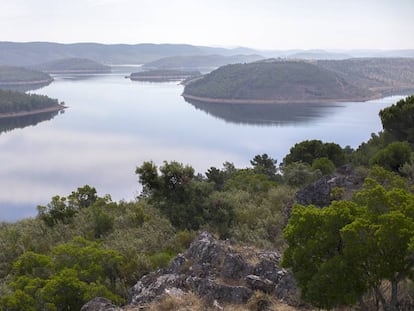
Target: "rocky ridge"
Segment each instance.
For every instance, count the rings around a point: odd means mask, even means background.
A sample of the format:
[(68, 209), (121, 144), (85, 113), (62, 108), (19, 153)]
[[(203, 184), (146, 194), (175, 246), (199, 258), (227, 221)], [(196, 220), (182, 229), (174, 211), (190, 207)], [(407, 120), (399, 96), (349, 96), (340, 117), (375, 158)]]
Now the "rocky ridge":
[(118, 309), (108, 301), (94, 299), (83, 307), (81, 311), (102, 311), (125, 310), (132, 307), (144, 310), (146, 304), (162, 299), (165, 295), (178, 296), (188, 293), (193, 293), (200, 297), (209, 305), (218, 306), (225, 304), (245, 304), (256, 291), (260, 291), (291, 305), (299, 305), (298, 293), (295, 282), (290, 272), (280, 267), (281, 255), (275, 251), (258, 251), (252, 248), (238, 246), (230, 241), (220, 241), (208, 232), (201, 232), (186, 252), (175, 257), (168, 268), (155, 271), (144, 276), (130, 289), (127, 302), (129, 305), (122, 309)]

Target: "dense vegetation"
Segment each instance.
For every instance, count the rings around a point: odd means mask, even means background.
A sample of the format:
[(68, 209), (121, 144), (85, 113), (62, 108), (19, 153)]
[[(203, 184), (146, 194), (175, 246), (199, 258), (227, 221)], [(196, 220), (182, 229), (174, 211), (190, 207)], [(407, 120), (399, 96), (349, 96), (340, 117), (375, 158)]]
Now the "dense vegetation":
[(11, 84), (15, 83), (17, 84), (26, 82), (28, 83), (36, 81), (52, 81), (52, 78), (48, 74), (41, 72), (18, 67), (4, 66), (0, 66), (0, 86), (3, 84)]
[(25, 111), (31, 111), (48, 108), (55, 107), (60, 107), (57, 99), (53, 99), (43, 95), (28, 94), (12, 91), (8, 91), (0, 90), (0, 114), (15, 113)]
[[(406, 141), (414, 127), (412, 122), (403, 136), (395, 129), (399, 122), (384, 123), (384, 130), (362, 145), (357, 150), (315, 140), (304, 141), (293, 146), (280, 165), (267, 154), (255, 155), (249, 168), (238, 168), (226, 161), (221, 168), (212, 167), (204, 174), (196, 174), (192, 167), (175, 161), (165, 162), (160, 166), (150, 161), (143, 163), (135, 169), (142, 186), (142, 194), (133, 202), (113, 202), (109, 195), (99, 196), (93, 187), (84, 185), (65, 197), (55, 196), (46, 206), (39, 206), (37, 217), (16, 222), (0, 224), (0, 310), (78, 310), (83, 303), (95, 296), (107, 297), (120, 305), (124, 300), (128, 289), (142, 275), (158, 267), (165, 267), (173, 256), (187, 247), (198, 229), (207, 229), (222, 238), (229, 238), (241, 244), (264, 248), (275, 248), (285, 252), (283, 264), (292, 269), (304, 299), (317, 307), (330, 309), (339, 306), (355, 306), (396, 310), (397, 304), (407, 307), (414, 296), (412, 284), (414, 225), (414, 181), (413, 144)], [(332, 172), (344, 163), (353, 163), (365, 184), (347, 201), (342, 194), (348, 189), (336, 189), (335, 202), (324, 208), (296, 205), (291, 209), (298, 189)], [(408, 97), (392, 107), (384, 109), (380, 114), (388, 119), (405, 119), (407, 110), (414, 105), (414, 97)]]
[(392, 94), (400, 91), (411, 92), (414, 88), (414, 58), (358, 58), (333, 61), (327, 60), (321, 60), (316, 62), (319, 66), (335, 72), (347, 80), (363, 88), (382, 93), (383, 95)]
[(267, 60), (253, 63), (229, 65), (220, 68), (191, 83), (187, 84), (184, 91), (184, 96), (189, 95), (193, 96), (218, 99), (249, 100), (270, 100), (286, 102), (297, 102), (335, 100), (359, 100), (368, 98), (373, 95), (370, 91), (361, 89), (351, 84), (333, 72), (308, 62), (294, 61)]
[(44, 72), (53, 73), (100, 73), (111, 72), (111, 67), (104, 65), (92, 60), (83, 58), (65, 58), (45, 63), (34, 66), (37, 70), (40, 70)]

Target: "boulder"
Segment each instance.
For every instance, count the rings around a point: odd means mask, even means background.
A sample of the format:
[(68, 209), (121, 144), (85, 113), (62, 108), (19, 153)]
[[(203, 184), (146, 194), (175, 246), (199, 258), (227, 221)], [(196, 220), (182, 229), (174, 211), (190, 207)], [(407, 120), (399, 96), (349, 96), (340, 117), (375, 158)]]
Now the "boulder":
[(105, 298), (100, 297), (96, 297), (87, 303), (83, 306), (82, 305), (81, 311), (120, 311), (121, 309), (114, 305), (113, 305), (111, 301)]

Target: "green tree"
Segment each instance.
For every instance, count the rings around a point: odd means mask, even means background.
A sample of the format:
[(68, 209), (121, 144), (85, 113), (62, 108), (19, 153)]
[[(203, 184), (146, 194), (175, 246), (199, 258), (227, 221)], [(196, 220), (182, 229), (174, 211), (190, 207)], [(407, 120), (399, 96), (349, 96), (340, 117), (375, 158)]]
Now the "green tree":
[(380, 111), (379, 115), (381, 119), (384, 131), (391, 133), (397, 140), (402, 141), (407, 141), (412, 144), (414, 141), (414, 96), (410, 96), (406, 98), (399, 101), (395, 104)]
[(318, 158), (313, 161), (312, 164), (312, 169), (315, 170), (320, 170), (323, 175), (327, 175), (332, 174), (335, 170), (335, 166), (331, 160), (330, 160), (326, 157), (321, 157), (323, 158)]
[(370, 160), (370, 165), (378, 165), (393, 171), (398, 172), (402, 166), (406, 163), (410, 161), (411, 155), (411, 148), (407, 142), (393, 142), (386, 147), (375, 154)]
[(301, 142), (294, 145), (290, 150), (289, 154), (287, 154), (283, 160), (283, 165), (287, 165), (296, 162), (303, 162), (311, 165), (314, 160), (318, 158), (325, 157), (330, 160), (337, 166), (344, 164), (345, 160), (345, 152), (338, 144), (332, 143), (323, 143), (319, 140), (306, 140)]
[(256, 155), (250, 162), (255, 172), (266, 175), (271, 179), (275, 179), (277, 171), (277, 167), (276, 166), (277, 160), (274, 159), (270, 157), (265, 153), (261, 155)]
[[(398, 300), (398, 284), (411, 277), (414, 264), (412, 257), (414, 238), (414, 195), (403, 188), (388, 185), (387, 189), (374, 179), (368, 178), (362, 191), (356, 194), (354, 202), (341, 201), (332, 203), (329, 207), (321, 209), (296, 205), (285, 231), (285, 237), (289, 245), (284, 255), (283, 265), (291, 268), (305, 299), (318, 307), (330, 309), (338, 306), (355, 304), (362, 301), (363, 294), (370, 290), (374, 291), (381, 302), (384, 310), (397, 310)], [(389, 282), (391, 290), (389, 299), (381, 289), (380, 285), (385, 281)]]

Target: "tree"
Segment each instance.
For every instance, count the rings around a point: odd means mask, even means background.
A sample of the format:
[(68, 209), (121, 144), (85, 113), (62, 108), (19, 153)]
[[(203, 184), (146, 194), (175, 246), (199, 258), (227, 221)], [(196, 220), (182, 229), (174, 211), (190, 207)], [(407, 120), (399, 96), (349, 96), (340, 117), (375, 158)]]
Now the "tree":
[(326, 157), (321, 157), (323, 158), (318, 158), (313, 161), (312, 164), (312, 169), (315, 170), (320, 170), (323, 175), (327, 175), (332, 174), (335, 170), (335, 166), (331, 160), (330, 160)]
[(393, 171), (398, 172), (402, 166), (406, 163), (410, 161), (411, 155), (411, 148), (407, 142), (393, 142), (383, 149), (378, 152), (370, 159), (369, 163), (372, 165), (376, 164), (385, 168)]
[[(298, 205), (294, 207), (291, 217), (285, 231), (285, 237), (289, 245), (283, 257), (283, 266), (291, 268), (305, 299), (318, 307), (330, 309), (339, 306), (360, 303), (364, 294), (372, 289), (382, 304), (384, 310), (397, 310), (398, 300), (398, 286), (401, 281), (412, 277), (414, 242), (414, 195), (405, 189), (392, 187), (387, 189), (374, 179), (368, 178), (362, 191), (357, 194), (354, 202), (341, 201), (332, 203), (329, 207), (321, 209), (311, 206), (307, 207)], [(380, 284), (385, 281), (390, 282), (391, 292), (389, 300), (380, 288)]]
[(323, 143), (319, 140), (306, 140), (296, 144), (291, 148), (289, 153), (283, 160), (283, 165), (287, 165), (296, 162), (303, 162), (311, 165), (314, 160), (318, 158), (325, 157), (330, 160), (337, 166), (344, 164), (345, 160), (345, 153), (343, 149), (337, 144), (333, 143)]
[(144, 162), (142, 166), (138, 167), (136, 171), (143, 186), (143, 194), (148, 197), (153, 204), (164, 213), (175, 227), (182, 229), (187, 229), (196, 230), (206, 221), (205, 216), (206, 210), (208, 205), (207, 201), (208, 197), (214, 190), (214, 185), (209, 182), (200, 180), (195, 177), (193, 168), (174, 161), (170, 162), (166, 162), (159, 168), (160, 174), (156, 165), (151, 162)]
[(277, 160), (274, 159), (270, 157), (265, 153), (261, 155), (256, 155), (250, 162), (255, 172), (266, 175), (271, 179), (275, 179), (277, 171), (277, 167), (276, 166)]
[(391, 133), (397, 140), (402, 141), (407, 141), (412, 144), (414, 141), (414, 96), (410, 96), (406, 98), (399, 101), (395, 104), (380, 111), (379, 115), (381, 119), (384, 131)]

